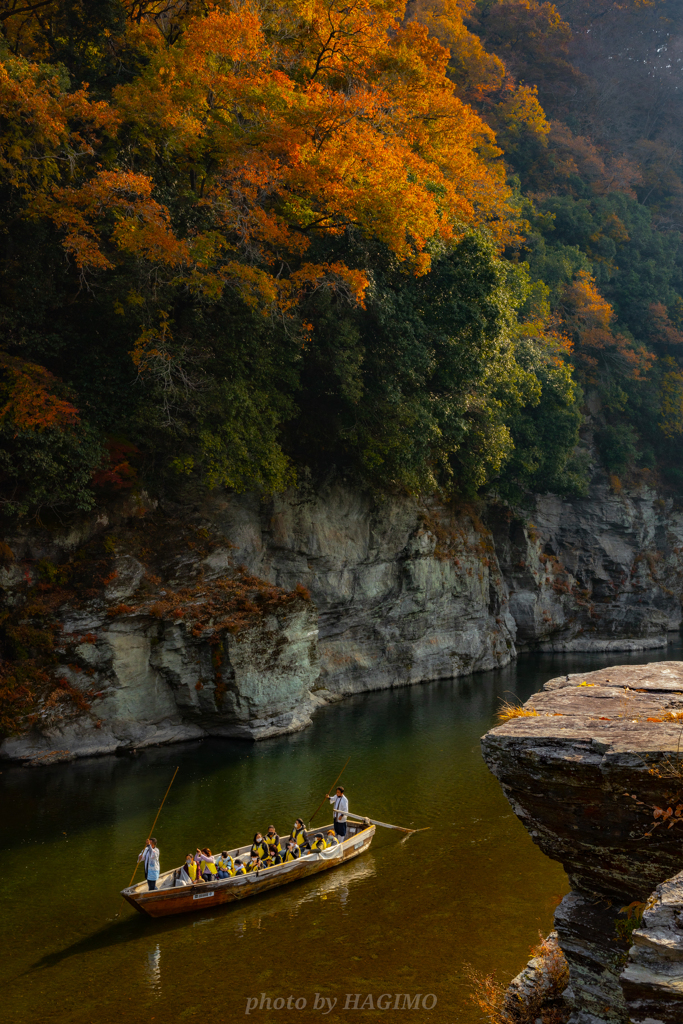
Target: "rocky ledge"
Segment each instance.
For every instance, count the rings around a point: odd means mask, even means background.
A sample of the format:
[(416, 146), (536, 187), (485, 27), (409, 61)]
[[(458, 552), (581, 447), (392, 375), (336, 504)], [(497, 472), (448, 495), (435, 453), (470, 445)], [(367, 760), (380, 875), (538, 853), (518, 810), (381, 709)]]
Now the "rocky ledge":
[(572, 889), (559, 906), (555, 920), (560, 946), (569, 964), (574, 1005), (570, 1024), (653, 1024), (683, 1021), (683, 879), (677, 876), (682, 863), (683, 795), (683, 662), (662, 662), (657, 664), (616, 667), (552, 680), (522, 708), (508, 710), (509, 718), (482, 738), (483, 755), (521, 821), (544, 853), (563, 864)]

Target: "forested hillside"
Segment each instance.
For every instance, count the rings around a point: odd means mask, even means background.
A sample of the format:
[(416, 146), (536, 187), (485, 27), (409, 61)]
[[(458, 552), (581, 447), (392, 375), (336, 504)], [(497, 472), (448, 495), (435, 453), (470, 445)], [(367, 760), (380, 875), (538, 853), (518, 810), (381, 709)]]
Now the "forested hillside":
[(489, 490), (514, 499), (529, 491), (585, 492), (589, 457), (578, 437), (587, 400), (598, 423), (597, 450), (616, 487), (637, 475), (676, 492), (683, 488), (683, 160), (680, 149), (683, 0), (567, 0), (556, 5), (528, 0), (306, 0), (261, 3), (189, 0), (0, 0), (0, 311), (1, 323), (0, 500), (5, 518), (66, 516), (141, 485), (157, 494), (196, 496), (205, 488), (279, 490), (306, 474), (331, 470), (375, 488), (471, 495)]

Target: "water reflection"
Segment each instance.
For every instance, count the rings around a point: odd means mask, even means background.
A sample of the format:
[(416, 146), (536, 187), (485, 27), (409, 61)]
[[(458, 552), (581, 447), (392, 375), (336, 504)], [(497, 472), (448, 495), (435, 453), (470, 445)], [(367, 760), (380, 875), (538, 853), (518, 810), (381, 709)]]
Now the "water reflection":
[(147, 954), (146, 974), (148, 983), (151, 990), (156, 994), (160, 994), (161, 988), (161, 948), (158, 942), (152, 951)]

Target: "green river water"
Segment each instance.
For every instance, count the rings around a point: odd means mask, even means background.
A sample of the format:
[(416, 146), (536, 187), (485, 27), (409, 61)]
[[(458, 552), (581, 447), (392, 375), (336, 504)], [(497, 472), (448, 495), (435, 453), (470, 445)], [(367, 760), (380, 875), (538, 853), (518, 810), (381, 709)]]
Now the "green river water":
[[(472, 1024), (482, 1018), (471, 1002), (465, 964), (507, 980), (525, 965), (530, 946), (551, 927), (554, 907), (568, 888), (563, 870), (540, 853), (515, 817), (480, 755), (479, 738), (492, 724), (501, 699), (528, 698), (546, 679), (570, 671), (587, 671), (608, 664), (681, 658), (680, 644), (641, 655), (525, 656), (506, 670), (356, 697), (323, 710), (304, 733), (260, 743), (209, 740), (41, 768), (2, 766), (0, 832), (3, 868), (0, 985), (0, 1024), (109, 1024), (256, 1021), (396, 1019)], [(181, 767), (155, 831), (160, 845), (162, 870), (180, 863), (188, 851), (208, 844), (214, 851), (242, 844), (271, 823), (286, 833), (298, 814), (308, 818), (350, 754), (344, 780), (352, 811), (428, 830), (403, 841), (398, 833), (379, 829), (370, 851), (346, 866), (232, 906), (155, 922), (141, 916), (120, 899), (176, 764)], [(436, 996), (436, 1006), (418, 1011), (370, 1010), (379, 996)], [(334, 1008), (324, 1015), (320, 1002), (330, 999)], [(315, 822), (323, 825), (332, 817), (326, 811)]]

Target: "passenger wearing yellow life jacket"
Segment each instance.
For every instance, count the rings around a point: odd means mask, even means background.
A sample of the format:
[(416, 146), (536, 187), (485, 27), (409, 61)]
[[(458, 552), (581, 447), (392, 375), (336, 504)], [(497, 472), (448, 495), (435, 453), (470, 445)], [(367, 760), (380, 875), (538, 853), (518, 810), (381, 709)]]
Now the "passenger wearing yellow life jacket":
[(247, 873), (256, 872), (264, 867), (262, 860), (256, 855), (252, 855), (250, 860), (247, 866)]
[(254, 836), (253, 843), (249, 854), (253, 857), (256, 856), (259, 860), (263, 860), (268, 854), (268, 845), (264, 840), (261, 833), (257, 832)]
[(274, 852), (281, 853), (282, 847), (280, 838), (276, 831), (274, 826), (270, 825), (267, 833), (264, 838), (270, 852)]
[(312, 853), (319, 853), (323, 852), (326, 848), (327, 844), (326, 844), (322, 833), (317, 833), (310, 847)]
[(291, 837), (287, 844), (286, 850), (283, 856), (283, 862), (287, 863), (300, 858), (301, 855), (300, 848)]
[(224, 879), (235, 875), (235, 868), (233, 858), (229, 855), (227, 851), (223, 851), (218, 859), (216, 863), (217, 871), (217, 877), (220, 879)]
[(327, 833), (326, 842), (328, 848), (339, 844), (340, 842), (333, 829), (329, 829)]
[(283, 861), (281, 853), (274, 849), (271, 850), (263, 861), (263, 866), (267, 868), (280, 865)]
[(198, 874), (198, 867), (192, 854), (187, 854), (186, 861), (180, 870), (180, 876), (179, 881), (184, 885), (188, 885), (192, 884), (197, 880)]
[(235, 876), (244, 875), (247, 873), (245, 866), (241, 860), (237, 859), (235, 862), (234, 873)]
[(205, 848), (199, 851), (201, 855), (200, 862), (200, 874), (204, 881), (210, 882), (216, 880), (218, 870), (215, 862), (217, 858), (212, 855), (210, 848)]
[(301, 818), (297, 818), (290, 836), (290, 840), (294, 841), (301, 851), (302, 847), (307, 845), (306, 831), (303, 820)]

